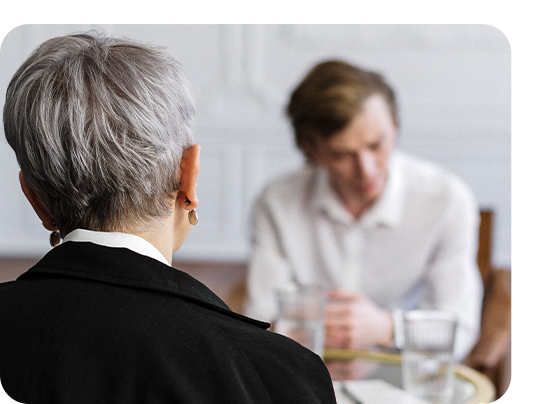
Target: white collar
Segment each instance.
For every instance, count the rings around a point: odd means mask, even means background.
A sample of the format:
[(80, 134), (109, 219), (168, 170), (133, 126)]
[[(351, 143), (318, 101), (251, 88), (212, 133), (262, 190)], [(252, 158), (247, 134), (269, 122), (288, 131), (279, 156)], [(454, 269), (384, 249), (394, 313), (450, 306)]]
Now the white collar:
[(401, 222), (405, 200), (402, 192), (403, 184), (403, 179), (399, 167), (399, 157), (397, 153), (392, 154), (389, 164), (389, 175), (383, 192), (374, 204), (356, 221), (352, 214), (348, 211), (336, 193), (329, 184), (329, 172), (323, 167), (318, 165), (315, 169), (315, 182), (312, 197), (312, 201), (313, 205), (326, 212), (333, 220), (338, 221), (347, 225), (357, 222), (367, 227), (373, 227), (381, 225), (389, 227), (394, 227)]
[(118, 248), (126, 248), (142, 255), (150, 257), (167, 265), (171, 265), (156, 247), (144, 239), (138, 236), (130, 234), (117, 232), (106, 232), (94, 231), (83, 229), (76, 229), (66, 235), (63, 242), (92, 242), (92, 243), (104, 246)]

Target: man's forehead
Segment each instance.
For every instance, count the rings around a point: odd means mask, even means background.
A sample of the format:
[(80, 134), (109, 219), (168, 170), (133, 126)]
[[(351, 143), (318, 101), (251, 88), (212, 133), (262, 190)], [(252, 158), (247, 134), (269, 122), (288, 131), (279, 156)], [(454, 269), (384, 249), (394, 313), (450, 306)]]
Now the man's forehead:
[(364, 147), (380, 141), (396, 133), (396, 126), (393, 120), (388, 106), (381, 96), (373, 96), (364, 104), (364, 108), (352, 120), (346, 128), (336, 133), (326, 140), (324, 145), (329, 148)]
[(379, 128), (373, 128), (375, 129), (365, 131), (353, 130), (342, 131), (334, 135), (320, 144), (319, 145), (320, 147), (324, 147), (329, 150), (336, 151), (355, 150), (368, 147), (377, 143), (381, 142), (389, 136), (386, 131)]

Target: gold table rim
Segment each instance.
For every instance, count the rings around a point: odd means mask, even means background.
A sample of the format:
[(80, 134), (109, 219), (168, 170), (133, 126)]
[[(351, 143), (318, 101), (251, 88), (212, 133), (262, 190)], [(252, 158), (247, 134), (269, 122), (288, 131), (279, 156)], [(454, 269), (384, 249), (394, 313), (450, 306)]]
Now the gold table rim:
[[(463, 404), (483, 404), (490, 403), (495, 400), (496, 392), (494, 386), (487, 376), (467, 366), (460, 364), (456, 364), (454, 370), (456, 376), (469, 382), (475, 386), (475, 395)], [(323, 359), (339, 359), (343, 360), (358, 359), (371, 360), (394, 364), (401, 364), (402, 360), (401, 354), (393, 352), (378, 350), (356, 350), (328, 348), (324, 350)]]

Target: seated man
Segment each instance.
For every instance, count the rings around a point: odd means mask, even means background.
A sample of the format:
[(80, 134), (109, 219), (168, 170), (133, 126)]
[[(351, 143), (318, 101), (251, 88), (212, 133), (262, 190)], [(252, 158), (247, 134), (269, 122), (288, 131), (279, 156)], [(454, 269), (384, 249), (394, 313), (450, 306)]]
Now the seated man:
[(314, 67), (292, 94), (287, 110), (293, 126), (297, 144), (308, 159), (307, 166), (268, 185), (257, 202), (254, 213), (252, 252), (247, 284), (246, 313), (257, 318), (275, 320), (277, 312), (274, 290), (287, 282), (324, 284), (331, 289), (325, 319), (326, 332), (325, 347), (356, 348), (370, 346), (399, 346), (403, 343), (402, 314), (405, 309), (430, 308), (456, 312), (459, 321), (456, 356), (459, 360), (468, 353), (478, 337), (482, 294), (481, 280), (476, 263), (478, 232), (478, 206), (469, 188), (457, 177), (437, 166), (394, 150), (397, 134), (397, 108), (394, 93), (381, 76), (340, 61), (327, 61)]

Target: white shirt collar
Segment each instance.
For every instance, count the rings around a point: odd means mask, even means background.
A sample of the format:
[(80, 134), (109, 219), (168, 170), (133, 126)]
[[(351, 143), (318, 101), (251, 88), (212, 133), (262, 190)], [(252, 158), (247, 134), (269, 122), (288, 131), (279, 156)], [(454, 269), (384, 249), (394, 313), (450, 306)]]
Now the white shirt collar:
[(76, 229), (66, 235), (63, 242), (92, 242), (92, 243), (104, 246), (118, 248), (126, 248), (137, 253), (150, 257), (167, 265), (171, 265), (157, 248), (144, 239), (138, 236), (130, 234), (117, 232), (106, 232), (94, 231), (83, 229)]
[[(399, 191), (403, 186), (403, 179), (399, 169), (399, 158), (397, 153), (393, 153), (390, 160), (389, 167), (389, 175), (384, 190), (378, 199), (357, 221), (361, 224), (367, 227), (372, 227), (382, 225), (390, 227), (394, 227), (401, 223), (405, 199), (403, 193)], [(338, 196), (329, 183), (329, 173), (324, 167), (316, 166), (316, 177), (312, 196), (313, 200), (313, 205), (325, 211), (332, 219), (343, 223), (349, 225), (356, 221), (351, 213), (347, 210)]]

